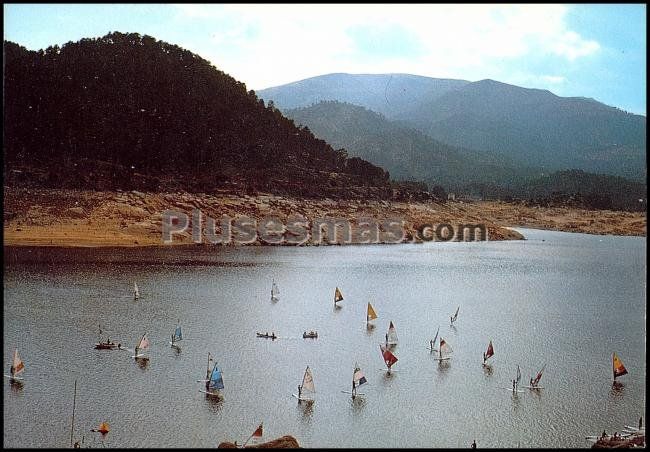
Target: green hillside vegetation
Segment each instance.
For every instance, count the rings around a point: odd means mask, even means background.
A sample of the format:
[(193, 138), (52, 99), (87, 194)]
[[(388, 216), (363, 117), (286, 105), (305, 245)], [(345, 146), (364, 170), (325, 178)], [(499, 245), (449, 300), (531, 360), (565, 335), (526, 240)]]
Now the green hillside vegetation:
[(191, 52), (148, 36), (115, 32), (96, 39), (86, 39), (32, 52), (14, 43), (5, 41), (4, 129), (5, 137), (4, 184), (65, 188), (211, 191), (223, 188), (251, 192), (259, 190), (315, 197), (334, 196), (386, 197), (391, 195), (389, 173), (359, 158), (349, 158), (343, 149), (336, 150), (305, 128), (299, 128), (272, 105), (268, 106), (243, 84)]

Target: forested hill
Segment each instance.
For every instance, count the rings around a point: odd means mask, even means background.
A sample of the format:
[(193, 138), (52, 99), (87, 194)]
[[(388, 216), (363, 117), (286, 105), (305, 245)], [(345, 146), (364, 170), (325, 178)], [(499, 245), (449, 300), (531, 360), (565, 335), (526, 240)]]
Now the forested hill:
[(63, 188), (209, 191), (220, 188), (250, 191), (265, 191), (303, 196), (385, 196), (390, 192), (389, 173), (359, 158), (348, 158), (345, 150), (336, 150), (305, 128), (299, 128), (272, 106), (268, 106), (244, 85), (189, 51), (147, 36), (115, 32), (96, 39), (87, 39), (32, 52), (12, 42), (4, 41), (5, 72), (4, 77), (5, 184)]

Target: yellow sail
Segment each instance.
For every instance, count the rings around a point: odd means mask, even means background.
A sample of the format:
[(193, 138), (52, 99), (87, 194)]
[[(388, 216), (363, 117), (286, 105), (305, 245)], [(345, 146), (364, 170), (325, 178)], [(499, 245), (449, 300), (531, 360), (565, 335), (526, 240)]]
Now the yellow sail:
[(615, 379), (620, 376), (624, 375), (628, 373), (625, 367), (620, 359), (616, 354), (614, 351), (613, 356), (613, 371), (614, 379)]
[(367, 321), (376, 319), (377, 317), (377, 315), (372, 306), (371, 303), (368, 303), (367, 310)]

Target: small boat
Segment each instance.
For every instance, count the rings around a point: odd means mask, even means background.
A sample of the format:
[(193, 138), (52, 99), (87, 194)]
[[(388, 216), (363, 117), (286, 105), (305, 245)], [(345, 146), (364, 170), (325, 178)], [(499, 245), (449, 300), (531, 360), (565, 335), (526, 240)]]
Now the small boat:
[(208, 353), (208, 362), (207, 373), (205, 383), (205, 390), (198, 390), (201, 392), (207, 395), (207, 396), (222, 397), (220, 390), (224, 388), (224, 384), (221, 370), (218, 367), (218, 363), (215, 361), (213, 368), (210, 371), (210, 362), (212, 359)]
[(245, 447), (248, 442), (252, 440), (253, 444), (258, 444), (261, 442), (263, 435), (263, 424), (262, 422), (249, 438), (245, 441), (241, 447)]
[(271, 301), (273, 301), (275, 302), (279, 300), (279, 297), (278, 297), (280, 293), (279, 289), (275, 282), (275, 281), (272, 282), (271, 293)]
[(298, 385), (298, 394), (292, 394), (293, 397), (297, 398), (299, 403), (302, 401), (309, 402), (313, 402), (314, 398), (304, 397), (302, 392), (307, 391), (309, 395), (311, 393), (315, 393), (315, 388), (312, 373), (308, 365), (302, 378), (302, 384)]
[[(115, 343), (111, 341), (109, 337), (104, 341), (102, 342), (100, 337), (99, 342), (95, 344), (95, 349), (110, 349), (110, 350), (114, 349), (118, 347)], [(101, 337), (102, 333), (101, 325), (99, 325), (99, 336)]]
[(450, 318), (451, 324), (452, 326), (454, 323), (457, 319), (459, 311), (459, 307), (458, 305), (456, 312), (455, 310), (455, 314)]
[(386, 345), (396, 345), (398, 342), (398, 338), (397, 336), (395, 327), (392, 321), (390, 321), (388, 332), (387, 332), (385, 337), (386, 341)]
[(376, 319), (378, 317), (373, 307), (370, 302), (368, 302), (367, 307), (367, 314), (366, 323), (368, 324), (369, 321)]
[(137, 287), (137, 282), (134, 282), (134, 291), (133, 289), (134, 296), (134, 300), (138, 300), (140, 295), (139, 294), (138, 285)]
[(135, 348), (135, 352), (133, 358), (138, 359), (150, 359), (143, 354), (145, 353), (139, 353), (142, 351), (148, 349), (148, 348), (150, 344), (148, 338), (146, 337), (146, 333), (144, 333)]
[(398, 361), (398, 359), (386, 346), (382, 345), (380, 345), (380, 349), (382, 354), (383, 359), (387, 367), (388, 373), (390, 373), (393, 365)]
[(487, 350), (483, 355), (483, 365), (486, 366), (487, 364), (487, 360), (494, 355), (494, 353), (493, 346), (491, 341), (490, 339)]
[(178, 324), (174, 332), (171, 336), (170, 346), (174, 347), (179, 347), (178, 342), (182, 340), (182, 335), (181, 326), (179, 325)]
[(526, 388), (533, 390), (543, 389), (543, 387), (539, 386), (539, 381), (541, 380), (544, 369), (546, 364), (544, 364), (537, 374), (535, 378), (531, 378), (529, 386), (523, 386)]
[(358, 364), (355, 362), (355, 367), (353, 373), (351, 397), (353, 401), (357, 395), (365, 395), (357, 392), (358, 387), (362, 385), (367, 383), (367, 380), (361, 370)]
[(509, 387), (502, 388), (513, 392), (513, 394), (526, 392), (520, 389), (519, 390), (519, 385), (521, 378), (521, 373), (519, 365), (517, 365), (517, 369), (516, 378), (512, 381), (512, 385)]
[(336, 307), (336, 303), (343, 300), (344, 299), (342, 294), (339, 288), (337, 286), (335, 289), (334, 299), (334, 303)]
[(316, 338), (318, 337), (318, 333), (315, 331), (310, 331), (308, 332), (303, 332), (303, 338)]
[(107, 434), (110, 430), (109, 424), (107, 422), (104, 422), (100, 423), (99, 427), (95, 429), (90, 430), (92, 431), (101, 433), (103, 435)]
[(430, 341), (430, 348), (431, 352), (437, 351), (436, 344), (438, 338), (439, 330), (439, 326), (433, 339), (431, 340)]
[(613, 376), (615, 384), (616, 382), (616, 378), (624, 375), (628, 373), (628, 372), (623, 363), (620, 359), (616, 354), (614, 351), (612, 359)]
[(3, 375), (8, 378), (12, 381), (20, 381), (24, 379), (18, 376), (20, 373), (24, 371), (25, 367), (23, 362), (19, 356), (16, 348), (13, 357), (12, 364), (10, 368), (10, 375)]
[(268, 338), (275, 339), (277, 338), (274, 332), (272, 332), (269, 336), (268, 332), (264, 333), (257, 332), (256, 335), (260, 338)]
[(110, 341), (109, 337), (106, 341), (97, 343), (94, 348), (97, 349), (109, 349), (111, 350), (117, 348), (117, 344), (113, 343), (115, 342)]
[(441, 337), (440, 336), (440, 340), (438, 350), (438, 357), (433, 358), (440, 362), (450, 360), (452, 356), (450, 356), (453, 351), (447, 342)]

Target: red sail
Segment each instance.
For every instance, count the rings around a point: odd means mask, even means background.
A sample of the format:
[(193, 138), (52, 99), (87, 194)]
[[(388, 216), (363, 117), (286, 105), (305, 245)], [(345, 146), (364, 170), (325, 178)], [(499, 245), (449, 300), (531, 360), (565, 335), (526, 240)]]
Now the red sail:
[(490, 341), (488, 346), (485, 358), (487, 359), (488, 358), (494, 355), (494, 352), (492, 342)]
[(380, 349), (382, 353), (383, 358), (386, 364), (389, 369), (394, 363), (398, 361), (398, 358), (389, 350), (384, 346), (380, 344)]

